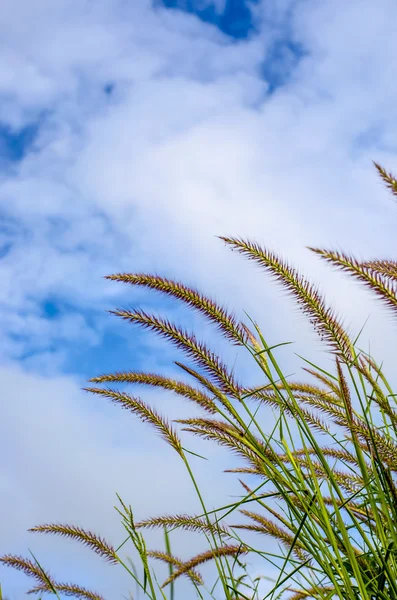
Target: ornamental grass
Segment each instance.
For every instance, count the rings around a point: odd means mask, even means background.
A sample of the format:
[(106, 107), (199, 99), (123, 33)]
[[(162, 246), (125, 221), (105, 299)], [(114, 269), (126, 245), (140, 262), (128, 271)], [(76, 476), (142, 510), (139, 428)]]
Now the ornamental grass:
[[(176, 363), (189, 384), (154, 372), (119, 372), (93, 377), (85, 390), (126, 409), (150, 425), (179, 456), (188, 471), (202, 508), (200, 514), (167, 514), (135, 522), (132, 508), (119, 497), (118, 511), (127, 535), (117, 546), (90, 531), (72, 525), (51, 523), (34, 526), (30, 532), (67, 537), (87, 546), (116, 568), (126, 568), (144, 598), (175, 600), (175, 581), (184, 576), (191, 584), (190, 598), (203, 598), (204, 591), (212, 597), (228, 600), (305, 599), (397, 600), (397, 409), (394, 394), (380, 365), (368, 354), (356, 348), (359, 335), (353, 336), (314, 285), (275, 253), (253, 241), (230, 237), (220, 237), (230, 248), (256, 262), (288, 291), (310, 321), (331, 355), (333, 367), (329, 372), (305, 360), (309, 382), (294, 381), (284, 375), (273, 353), (277, 346), (268, 346), (258, 324), (248, 318), (244, 323), (212, 299), (182, 283), (153, 274), (127, 273), (108, 275), (108, 279), (153, 290), (180, 301), (205, 316), (232, 345), (243, 347), (261, 372), (262, 385), (249, 387), (204, 341), (169, 320), (137, 309), (109, 311), (134, 325), (155, 332), (185, 353), (186, 361)], [(208, 511), (180, 436), (181, 430), (221, 445), (242, 459), (243, 467), (227, 469), (242, 479), (246, 474), (255, 477), (255, 487), (240, 479), (243, 491), (240, 500)], [(310, 247), (320, 258), (360, 280), (397, 314), (397, 262), (377, 259), (362, 263), (340, 252)], [(37, 560), (8, 555), (0, 557), (1, 563), (24, 572), (35, 581), (29, 593), (102, 600), (101, 594), (74, 583), (57, 581)], [(132, 387), (136, 384), (168, 390), (200, 407), (203, 416), (181, 419), (171, 422), (140, 397), (117, 389), (121, 383)], [(192, 532), (207, 540), (206, 551), (182, 559), (171, 552), (169, 533), (176, 528)], [(247, 557), (278, 572), (269, 594), (259, 595), (259, 579), (251, 576), (247, 567)], [(253, 532), (277, 542), (277, 552), (259, 550), (246, 540), (246, 532)], [(148, 549), (142, 531), (155, 528), (163, 530), (165, 546), (162, 550)], [(119, 555), (127, 542), (132, 542), (140, 558), (140, 573)], [(266, 405), (274, 411), (274, 426), (268, 434), (257, 416), (258, 407)], [(217, 579), (212, 587), (205, 584), (199, 568), (210, 561), (216, 565)], [(397, 198), (397, 180), (375, 162), (378, 175)], [(168, 578), (160, 583), (155, 574), (155, 560), (167, 564)]]

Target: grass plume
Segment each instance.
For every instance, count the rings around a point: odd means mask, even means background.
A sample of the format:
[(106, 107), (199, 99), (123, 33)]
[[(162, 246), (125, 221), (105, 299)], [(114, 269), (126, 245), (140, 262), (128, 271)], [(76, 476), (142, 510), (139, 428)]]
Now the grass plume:
[[(397, 415), (395, 395), (380, 365), (357, 348), (332, 308), (327, 306), (314, 284), (270, 250), (250, 240), (222, 236), (224, 242), (265, 269), (288, 290), (326, 344), (334, 359), (328, 372), (307, 360), (302, 370), (316, 381), (291, 381), (282, 370), (257, 323), (252, 330), (217, 303), (190, 286), (154, 274), (113, 274), (106, 278), (154, 290), (181, 301), (205, 315), (231, 343), (243, 347), (262, 376), (261, 386), (243, 386), (218, 356), (203, 341), (167, 320), (141, 311), (120, 309), (108, 312), (154, 332), (178, 347), (193, 364), (175, 363), (199, 388), (154, 372), (119, 372), (92, 377), (91, 384), (125, 383), (166, 389), (201, 407), (209, 416), (177, 419), (171, 424), (141, 399), (111, 388), (87, 387), (83, 389), (118, 404), (151, 425), (178, 454), (185, 465), (203, 510), (202, 514), (169, 514), (135, 521), (132, 510), (119, 496), (122, 509), (117, 509), (127, 536), (116, 549), (101, 537), (79, 527), (58, 524), (38, 525), (29, 531), (65, 536), (86, 545), (107, 561), (126, 569), (142, 593), (152, 600), (167, 600), (166, 592), (174, 600), (175, 581), (187, 576), (198, 598), (203, 599), (204, 580), (196, 568), (213, 561), (219, 578), (209, 593), (211, 599), (219, 582), (222, 600), (306, 600), (391, 600), (397, 598)], [(213, 510), (208, 510), (181, 440), (186, 432), (221, 445), (242, 460), (244, 465), (226, 469), (228, 473), (255, 478), (254, 487), (242, 480), (243, 496)], [(344, 253), (307, 247), (321, 258), (365, 283), (366, 287), (376, 293), (394, 312), (397, 306), (397, 262), (375, 259), (362, 262)], [(37, 582), (31, 593), (45, 592), (98, 600), (102, 597), (75, 584), (59, 584), (37, 563), (19, 556), (4, 555), (0, 562), (33, 578)], [(186, 559), (179, 558), (170, 551), (170, 536), (175, 529), (195, 533), (206, 538), (209, 548)], [(271, 590), (264, 598), (258, 591), (259, 578), (251, 579), (241, 557), (248, 555), (278, 571)], [(148, 550), (141, 530), (163, 528), (166, 550)], [(140, 558), (141, 580), (119, 553), (126, 543), (131, 541)], [(168, 578), (160, 585), (152, 569), (151, 559), (160, 561), (170, 569)], [(396, 179), (374, 162), (379, 175), (393, 195), (397, 195)], [(255, 532), (264, 543), (265, 551), (248, 543), (245, 532)], [(228, 524), (225, 520), (239, 514), (246, 519), (244, 523)], [(259, 408), (272, 412), (271, 419), (264, 424)]]

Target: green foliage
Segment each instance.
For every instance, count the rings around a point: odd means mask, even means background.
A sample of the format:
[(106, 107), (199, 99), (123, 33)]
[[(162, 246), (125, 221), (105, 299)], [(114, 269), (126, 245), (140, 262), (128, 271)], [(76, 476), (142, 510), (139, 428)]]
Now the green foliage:
[[(244, 347), (263, 376), (263, 386), (246, 387), (205, 343), (195, 336), (164, 319), (136, 310), (111, 311), (131, 323), (154, 331), (184, 351), (191, 364), (176, 363), (191, 379), (191, 385), (156, 373), (113, 373), (94, 377), (90, 383), (137, 383), (167, 389), (201, 407), (204, 416), (177, 420), (182, 430), (222, 445), (244, 460), (245, 466), (227, 471), (256, 476), (257, 484), (254, 490), (241, 480), (244, 493), (239, 501), (209, 512), (197, 484), (178, 430), (141, 399), (108, 387), (89, 387), (84, 390), (107, 398), (154, 426), (185, 464), (202, 506), (202, 515), (164, 515), (135, 523), (132, 511), (121, 499), (119, 513), (128, 537), (116, 548), (96, 534), (68, 525), (48, 524), (35, 527), (30, 531), (67, 536), (90, 547), (104, 559), (127, 570), (141, 592), (151, 600), (175, 598), (174, 581), (183, 576), (189, 579), (198, 598), (205, 588), (212, 597), (218, 583), (226, 600), (258, 600), (259, 577), (252, 581), (243, 558), (249, 555), (279, 570), (271, 592), (264, 598), (364, 600), (391, 600), (397, 598), (397, 415), (393, 391), (379, 365), (367, 353), (355, 350), (359, 334), (353, 339), (316, 289), (297, 270), (265, 248), (248, 240), (223, 237), (225, 243), (259, 264), (291, 293), (335, 358), (333, 372), (327, 372), (306, 360), (305, 371), (313, 377), (312, 383), (287, 380), (273, 354), (276, 347), (269, 347), (256, 322), (243, 323), (201, 292), (174, 281), (149, 274), (115, 274), (108, 278), (158, 291), (180, 300), (205, 315), (232, 344)], [(380, 259), (363, 263), (341, 253), (311, 248), (320, 257), (354, 276), (369, 288), (393, 311), (397, 310), (397, 263)], [(101, 596), (73, 584), (58, 583), (35, 562), (8, 554), (0, 558), (1, 563), (21, 570), (36, 580), (37, 585), (29, 592), (57, 594), (99, 600)], [(186, 560), (172, 555), (169, 534), (177, 528), (195, 532), (208, 540), (208, 550)], [(280, 549), (277, 554), (256, 549), (239, 536), (248, 530), (275, 539)], [(148, 550), (141, 529), (164, 528), (165, 551)], [(207, 589), (197, 568), (211, 560), (215, 562), (219, 576), (212, 589)], [(120, 558), (120, 549), (130, 540), (140, 557), (142, 577), (131, 561)], [(256, 415), (263, 404), (274, 409), (274, 427), (269, 435)], [(168, 565), (169, 576), (160, 586), (150, 562), (157, 559)], [(392, 175), (375, 165), (389, 189), (396, 195), (397, 183)], [(238, 514), (246, 518), (243, 523), (225, 523)]]

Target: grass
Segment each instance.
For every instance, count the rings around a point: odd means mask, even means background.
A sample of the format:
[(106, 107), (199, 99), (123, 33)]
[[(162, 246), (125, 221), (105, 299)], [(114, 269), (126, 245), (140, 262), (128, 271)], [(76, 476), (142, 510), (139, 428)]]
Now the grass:
[[(135, 522), (132, 510), (120, 497), (118, 510), (127, 538), (116, 548), (95, 533), (70, 525), (42, 524), (29, 531), (71, 538), (91, 548), (106, 561), (126, 569), (143, 597), (175, 600), (175, 580), (186, 576), (192, 584), (191, 597), (203, 598), (202, 589), (228, 600), (259, 600), (258, 580), (250, 577), (245, 559), (248, 555), (279, 572), (272, 589), (262, 600), (281, 598), (292, 600), (317, 599), (386, 600), (397, 599), (397, 414), (394, 394), (381, 368), (371, 356), (356, 348), (360, 333), (353, 338), (316, 289), (297, 270), (266, 249), (248, 240), (222, 237), (230, 247), (262, 266), (290, 292), (327, 346), (335, 364), (331, 373), (305, 360), (310, 382), (290, 381), (282, 371), (274, 355), (276, 347), (269, 347), (258, 325), (247, 318), (247, 323), (241, 322), (214, 301), (181, 283), (150, 274), (114, 274), (107, 278), (158, 291), (179, 300), (204, 314), (232, 344), (245, 348), (262, 373), (263, 386), (246, 387), (205, 343), (166, 319), (140, 311), (119, 309), (110, 312), (136, 325), (156, 332), (183, 351), (190, 363), (177, 362), (184, 376), (190, 376), (190, 384), (153, 373), (136, 372), (104, 374), (89, 381), (102, 387), (85, 387), (86, 391), (103, 397), (149, 422), (181, 458), (191, 478), (202, 507), (201, 515), (166, 515)], [(178, 431), (168, 420), (139, 398), (110, 386), (118, 383), (139, 384), (173, 391), (201, 408), (203, 417), (176, 420), (182, 430), (222, 445), (241, 458), (245, 466), (228, 470), (237, 474), (255, 476), (257, 483), (253, 490), (241, 480), (244, 493), (240, 500), (208, 512)], [(336, 251), (310, 248), (314, 253), (367, 285), (393, 312), (397, 310), (397, 262), (378, 260), (363, 263)], [(58, 582), (35, 560), (6, 554), (0, 561), (31, 576), (36, 584), (29, 593), (47, 593), (99, 600), (103, 596), (75, 584)], [(177, 558), (171, 551), (169, 532), (176, 529), (194, 531), (207, 540), (209, 549), (188, 559)], [(273, 538), (278, 544), (278, 553), (263, 552), (243, 539), (246, 531)], [(148, 550), (142, 531), (152, 528), (164, 530), (165, 551)], [(271, 433), (265, 433), (257, 416), (260, 405), (273, 408), (275, 424)], [(218, 576), (213, 588), (207, 588), (198, 569), (209, 561), (215, 562)], [(123, 560), (119, 552), (129, 540), (140, 557), (140, 574), (129, 558)], [(397, 196), (397, 180), (375, 162), (378, 173), (393, 195)], [(167, 564), (168, 578), (159, 584), (152, 563), (155, 559)], [(246, 520), (230, 524), (239, 514)]]

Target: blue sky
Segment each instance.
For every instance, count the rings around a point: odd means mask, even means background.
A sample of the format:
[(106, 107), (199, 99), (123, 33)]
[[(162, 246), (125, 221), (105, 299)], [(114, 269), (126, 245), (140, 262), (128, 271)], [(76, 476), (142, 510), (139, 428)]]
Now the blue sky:
[[(201, 317), (160, 296), (103, 279), (115, 272), (155, 272), (181, 280), (208, 293), (242, 317), (244, 309), (260, 323), (269, 343), (296, 342), (279, 350), (284, 370), (304, 379), (296, 352), (329, 368), (330, 362), (314, 332), (279, 286), (257, 268), (225, 247), (215, 235), (249, 236), (292, 262), (312, 278), (356, 333), (370, 314), (362, 340), (389, 369), (391, 382), (396, 329), (379, 303), (350, 279), (322, 264), (304, 246), (337, 247), (360, 258), (395, 257), (396, 206), (376, 176), (371, 160), (397, 172), (397, 92), (393, 84), (397, 58), (391, 0), (370, 1), (258, 0), (184, 0), (150, 1), (6, 0), (0, 8), (0, 117), (0, 379), (2, 384), (0, 446), (2, 457), (1, 552), (27, 555), (29, 547), (59, 580), (72, 580), (103, 593), (106, 598), (121, 598), (134, 588), (122, 573), (105, 568), (99, 558), (75, 544), (25, 533), (29, 527), (45, 522), (70, 522), (99, 532), (116, 544), (122, 535), (114, 506), (117, 492), (133, 505), (137, 518), (199, 510), (192, 486), (176, 457), (147, 425), (81, 390), (91, 376), (117, 370), (143, 370), (176, 375), (175, 359), (182, 356), (163, 341), (122, 321), (105, 311), (132, 305), (164, 315), (196, 332), (248, 378), (257, 376), (244, 356), (228, 346)], [(230, 466), (228, 454), (188, 438), (189, 447), (206, 453), (208, 464), (193, 463), (210, 506), (221, 505), (240, 492), (238, 483), (221, 471)], [(171, 418), (192, 414), (188, 406), (170, 395), (144, 390), (133, 391)], [(29, 588), (27, 577), (0, 566), (0, 581), (7, 598), (16, 600)], [(203, 541), (175, 535), (176, 553), (191, 556)], [(161, 547), (161, 537), (149, 533), (148, 546)], [(180, 585), (181, 598), (191, 588)]]

